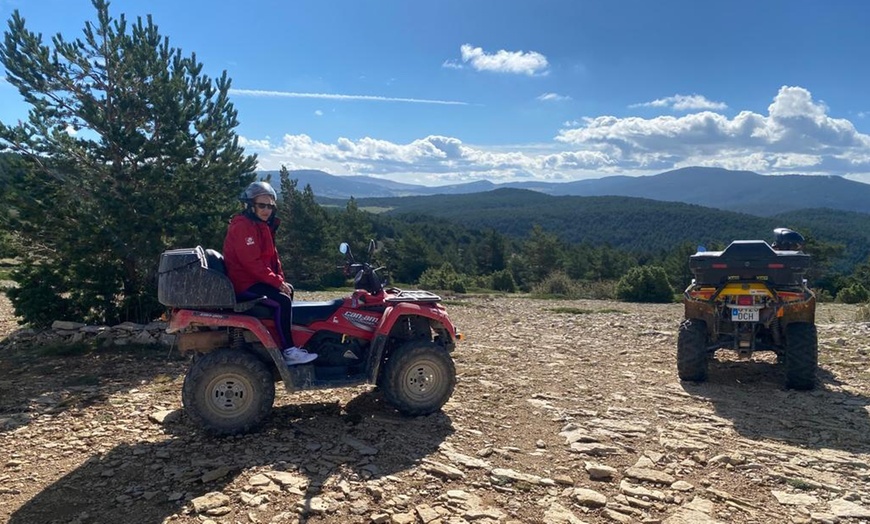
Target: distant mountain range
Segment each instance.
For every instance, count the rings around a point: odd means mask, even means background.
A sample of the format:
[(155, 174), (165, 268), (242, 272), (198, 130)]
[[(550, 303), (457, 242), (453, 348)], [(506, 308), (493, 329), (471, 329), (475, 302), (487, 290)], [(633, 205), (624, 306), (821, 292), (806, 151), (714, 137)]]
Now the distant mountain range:
[[(291, 178), (298, 180), (300, 189), (309, 184), (316, 196), (334, 199), (438, 195), (455, 195), (485, 192), (500, 188), (512, 188), (525, 189), (555, 196), (628, 196), (668, 202), (681, 202), (759, 216), (769, 216), (806, 209), (819, 208), (870, 213), (870, 185), (852, 181), (836, 176), (785, 175), (767, 176), (748, 171), (735, 171), (718, 168), (690, 167), (642, 177), (614, 176), (561, 183), (535, 182), (518, 182), (499, 184), (483, 181), (435, 187), (401, 183), (365, 176), (337, 176), (316, 170), (296, 170), (290, 172)], [(260, 172), (263, 177), (271, 174), (273, 180), (277, 181), (277, 172)]]

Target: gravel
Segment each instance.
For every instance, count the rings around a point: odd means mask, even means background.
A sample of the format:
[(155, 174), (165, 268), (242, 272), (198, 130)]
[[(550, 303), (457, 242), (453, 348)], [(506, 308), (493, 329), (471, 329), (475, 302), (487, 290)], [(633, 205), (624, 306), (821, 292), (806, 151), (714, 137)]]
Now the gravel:
[[(458, 375), (456, 393), (439, 414), (415, 418), (402, 417), (368, 386), (278, 395), (273, 414), (261, 431), (241, 437), (218, 439), (202, 435), (184, 416), (179, 397), (187, 360), (163, 349), (65, 355), (38, 352), (0, 354), (0, 520), (15, 523), (397, 523), (647, 523), (716, 522), (755, 523), (866, 522), (870, 517), (870, 324), (855, 322), (855, 306), (822, 304), (817, 314), (820, 344), (820, 387), (811, 393), (783, 390), (781, 369), (764, 353), (742, 362), (723, 353), (712, 363), (707, 384), (680, 383), (675, 372), (676, 335), (682, 313), (681, 305), (645, 305), (600, 301), (546, 301), (517, 297), (463, 297), (446, 301), (450, 316), (467, 337), (454, 354)], [(0, 338), (18, 328), (7, 299), (0, 296)], [(326, 299), (326, 295), (302, 294), (302, 299)]]

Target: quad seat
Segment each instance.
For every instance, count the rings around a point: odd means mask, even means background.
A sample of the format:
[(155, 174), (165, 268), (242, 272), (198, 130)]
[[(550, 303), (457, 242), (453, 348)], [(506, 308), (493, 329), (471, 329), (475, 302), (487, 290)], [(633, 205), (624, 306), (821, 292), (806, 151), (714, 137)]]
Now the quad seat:
[[(223, 255), (219, 251), (199, 247), (193, 248), (170, 250), (161, 254), (158, 276), (158, 299), (164, 306), (176, 308), (227, 311), (249, 315), (259, 318), (276, 318), (278, 304), (264, 296), (249, 294), (236, 295), (231, 282), (226, 273), (226, 267)], [(294, 303), (292, 308), (294, 324), (306, 325), (316, 321), (326, 320), (339, 309), (344, 300), (339, 298), (331, 301)]]
[(269, 309), (257, 310), (256, 307), (267, 298), (252, 296), (240, 301), (235, 294), (232, 284), (227, 274), (223, 256), (219, 251), (198, 247), (164, 251), (161, 255), (158, 273), (158, 301), (165, 306), (175, 308), (210, 310), (231, 310), (237, 313), (246, 313), (261, 318), (271, 318), (274, 313)]

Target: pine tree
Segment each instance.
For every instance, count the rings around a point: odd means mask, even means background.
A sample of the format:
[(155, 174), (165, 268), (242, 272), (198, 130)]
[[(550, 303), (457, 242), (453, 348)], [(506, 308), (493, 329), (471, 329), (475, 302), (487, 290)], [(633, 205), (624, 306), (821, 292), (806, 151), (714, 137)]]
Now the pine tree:
[(681, 291), (685, 289), (689, 284), (693, 277), (689, 264), (689, 257), (697, 252), (697, 243), (685, 242), (676, 248), (668, 252), (665, 256), (662, 265), (668, 276), (669, 281), (674, 288)]
[(426, 270), (434, 265), (433, 261), (435, 254), (426, 239), (414, 228), (408, 226), (399, 239), (392, 243), (389, 253), (389, 266), (390, 272), (396, 282), (413, 283), (417, 281)]
[(374, 238), (374, 231), (370, 214), (359, 209), (356, 199), (352, 197), (348, 200), (344, 212), (339, 216), (337, 232), (338, 238), (349, 243), (354, 254), (358, 257), (363, 255), (368, 245), (369, 240)]
[(309, 184), (300, 192), (297, 188), (298, 180), (291, 179), (287, 168), (283, 165), (279, 173), (281, 192), (281, 203), (278, 210), (282, 223), (277, 236), (278, 247), (286, 276), (295, 287), (306, 288), (318, 287), (336, 271), (335, 267), (340, 258), (326, 211), (315, 200), (315, 196)]
[(482, 241), (477, 244), (476, 251), (476, 263), (478, 271), (483, 274), (493, 273), (505, 269), (507, 257), (507, 243), (506, 238), (491, 228), (484, 230)]
[(545, 232), (541, 225), (535, 224), (523, 246), (523, 253), (528, 264), (533, 282), (539, 282), (544, 280), (549, 274), (558, 269), (561, 269), (560, 263), (560, 259), (562, 251), (562, 245), (556, 234)]
[(28, 30), (18, 10), (10, 17), (0, 51), (7, 79), (31, 106), (27, 120), (11, 126), (0, 122), (0, 147), (23, 155), (33, 168), (11, 180), (17, 217), (8, 224), (31, 242), (30, 256), (18, 276), (20, 287), (10, 294), (17, 313), (27, 320), (63, 315), (89, 321), (150, 320), (161, 308), (156, 302), (156, 273), (159, 254), (168, 247), (219, 246), (240, 190), (252, 180), (257, 157), (245, 155), (234, 131), (238, 115), (228, 97), (230, 81), (225, 72), (214, 81), (204, 74), (194, 54), (185, 57), (162, 36), (150, 16), (129, 25), (125, 15), (112, 19), (106, 0), (93, 0), (98, 21), (85, 23), (84, 38), (68, 41), (59, 33), (46, 45), (41, 35)]

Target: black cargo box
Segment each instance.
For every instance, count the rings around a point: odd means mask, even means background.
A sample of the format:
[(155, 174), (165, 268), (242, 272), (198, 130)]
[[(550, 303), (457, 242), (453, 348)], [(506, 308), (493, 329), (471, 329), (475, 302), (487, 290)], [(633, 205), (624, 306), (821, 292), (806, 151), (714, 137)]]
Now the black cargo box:
[(734, 241), (723, 251), (699, 252), (690, 256), (689, 265), (697, 284), (719, 284), (729, 281), (752, 280), (760, 280), (779, 285), (800, 285), (810, 264), (810, 255), (797, 251), (775, 251), (763, 240), (751, 240), (749, 241)]
[[(194, 248), (173, 249), (163, 252), (160, 257), (158, 276), (158, 301), (166, 307), (200, 309), (226, 309), (233, 308), (236, 302), (232, 283), (226, 275), (220, 255), (213, 252), (210, 257), (200, 245)], [(213, 267), (209, 268), (209, 259)]]

